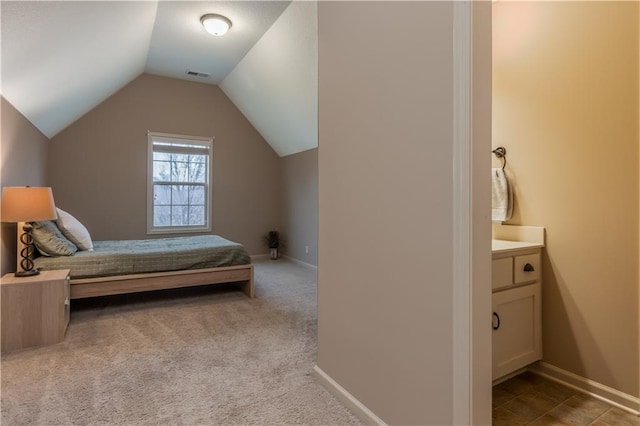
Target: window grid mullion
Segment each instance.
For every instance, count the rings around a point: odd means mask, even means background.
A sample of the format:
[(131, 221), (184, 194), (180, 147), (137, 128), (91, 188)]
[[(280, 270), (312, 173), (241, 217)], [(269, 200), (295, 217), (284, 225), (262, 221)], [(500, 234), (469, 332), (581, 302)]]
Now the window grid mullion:
[(153, 181), (154, 185), (163, 185), (168, 186), (172, 185), (183, 186), (198, 186), (205, 187), (208, 185), (205, 183), (200, 183), (182, 182), (162, 181)]

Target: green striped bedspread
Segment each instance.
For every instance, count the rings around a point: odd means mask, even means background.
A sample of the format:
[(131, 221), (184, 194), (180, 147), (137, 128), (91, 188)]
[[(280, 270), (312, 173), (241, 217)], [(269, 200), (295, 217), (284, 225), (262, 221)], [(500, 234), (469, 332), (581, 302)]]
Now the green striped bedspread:
[(99, 241), (94, 241), (94, 251), (79, 251), (72, 256), (50, 257), (41, 256), (35, 259), (35, 267), (42, 270), (70, 269), (71, 278), (84, 278), (193, 269), (251, 264), (250, 257), (242, 245), (215, 235), (181, 237), (141, 240)]

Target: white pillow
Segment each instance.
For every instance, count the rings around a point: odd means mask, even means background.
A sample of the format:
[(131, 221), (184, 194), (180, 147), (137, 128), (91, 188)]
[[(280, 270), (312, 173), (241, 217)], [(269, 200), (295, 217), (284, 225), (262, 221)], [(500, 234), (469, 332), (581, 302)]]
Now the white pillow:
[(58, 208), (57, 209), (58, 220), (56, 220), (56, 224), (66, 238), (67, 238), (77, 246), (81, 250), (93, 251), (93, 244), (89, 233), (85, 226), (70, 214)]

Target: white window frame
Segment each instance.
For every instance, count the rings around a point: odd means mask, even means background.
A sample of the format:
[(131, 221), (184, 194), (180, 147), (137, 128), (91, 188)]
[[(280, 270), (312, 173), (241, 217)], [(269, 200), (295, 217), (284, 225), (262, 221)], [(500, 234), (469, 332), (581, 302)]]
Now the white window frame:
[[(147, 182), (147, 234), (195, 233), (211, 232), (212, 228), (211, 224), (212, 210), (212, 192), (211, 188), (213, 174), (212, 170), (213, 152), (213, 137), (203, 137), (171, 134), (154, 132), (148, 131), (148, 151), (147, 155), (148, 159)], [(171, 143), (199, 145), (207, 148), (209, 152), (207, 164), (207, 181), (205, 184), (205, 225), (199, 226), (182, 225), (167, 227), (166, 226), (160, 227), (154, 226), (154, 196), (153, 163), (154, 141)]]

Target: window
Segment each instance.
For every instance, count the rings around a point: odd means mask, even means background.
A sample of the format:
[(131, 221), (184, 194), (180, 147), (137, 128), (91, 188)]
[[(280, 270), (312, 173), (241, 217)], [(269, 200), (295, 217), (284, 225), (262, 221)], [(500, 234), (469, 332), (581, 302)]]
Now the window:
[(211, 194), (210, 190), (212, 138), (205, 138), (148, 132), (149, 160), (147, 233), (193, 232), (211, 231)]

